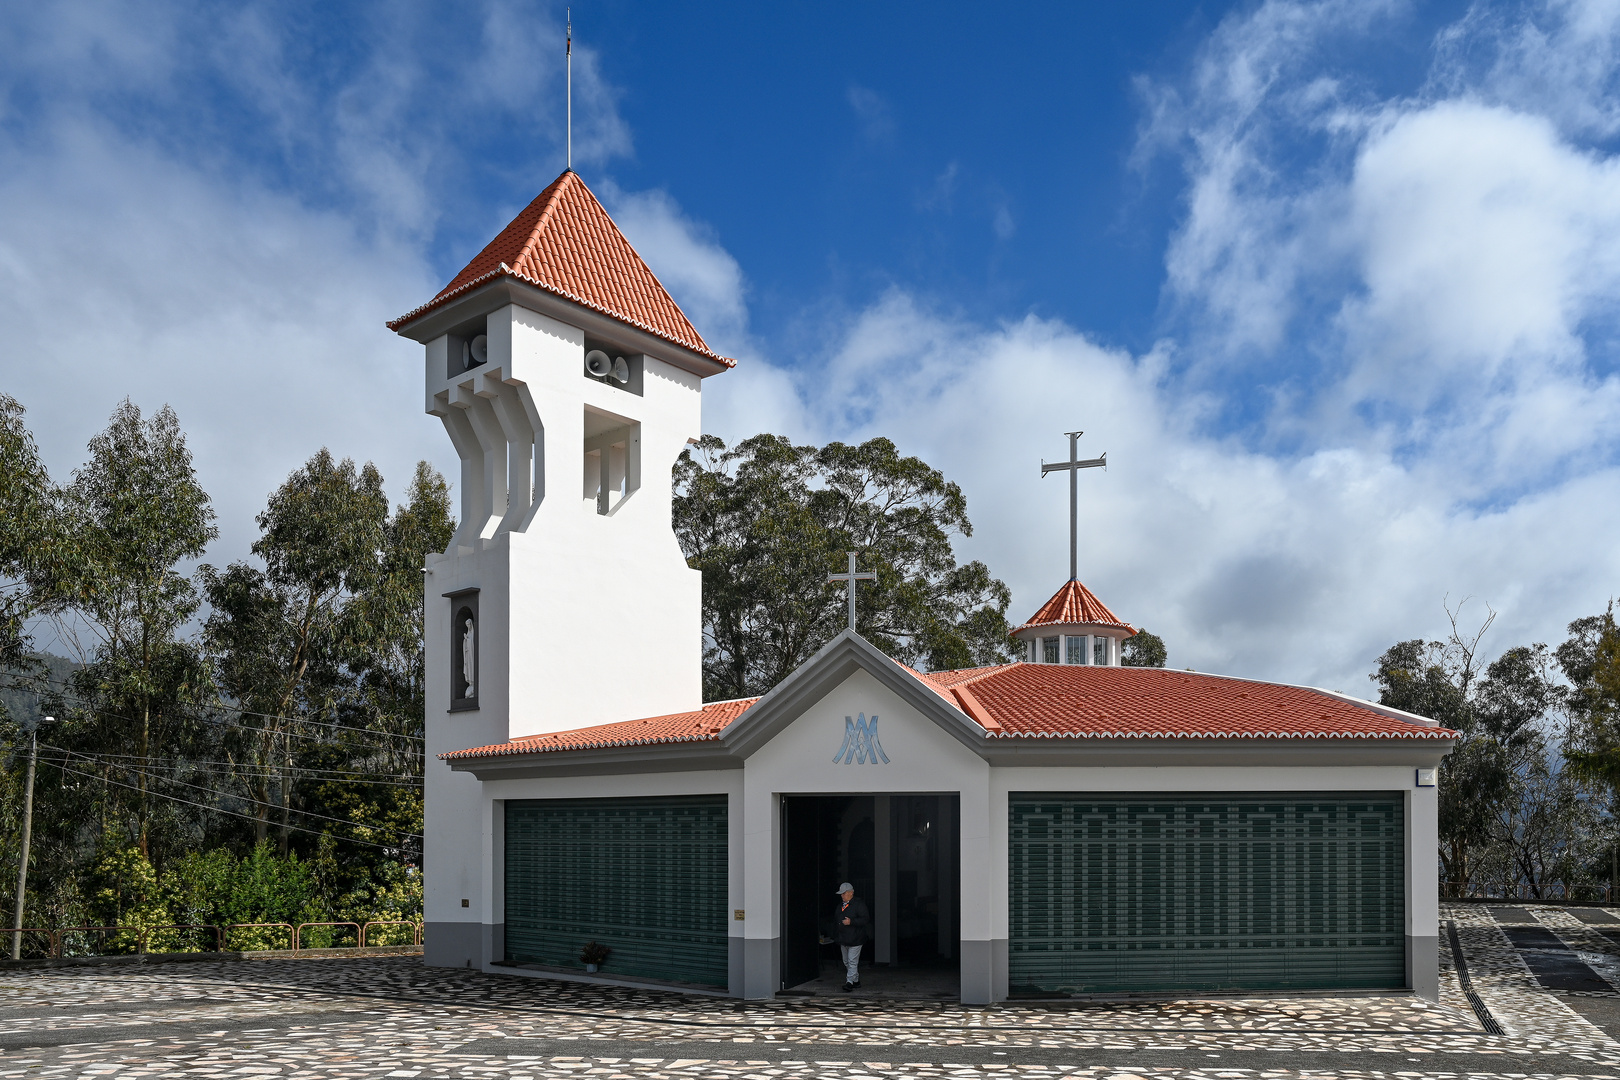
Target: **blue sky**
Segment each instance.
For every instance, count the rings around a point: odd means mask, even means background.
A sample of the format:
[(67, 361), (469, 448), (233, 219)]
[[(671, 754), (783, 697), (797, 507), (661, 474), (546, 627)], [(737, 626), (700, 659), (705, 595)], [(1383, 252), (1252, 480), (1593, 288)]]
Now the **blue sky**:
[[(1501, 612), (1487, 648), (1560, 637), (1566, 621), (1601, 609), (1620, 583), (1620, 394), (1615, 333), (1620, 320), (1619, 8), (1613, 2), (1480, 3), (1324, 2), (984, 5), (663, 5), (608, 1), (575, 5), (575, 165), (710, 340), (743, 362), (705, 387), (705, 427), (733, 440), (766, 429), (814, 441), (886, 434), (963, 483), (977, 532), (960, 546), (1012, 584), (1021, 618), (1066, 576), (1065, 491), (1037, 474), (1076, 425), (1112, 467), (1086, 476), (1081, 575), (1124, 617), (1166, 636), (1174, 664), (1365, 691), (1371, 661), (1393, 640), (1442, 632), (1447, 599)], [(375, 462), (396, 481), (423, 455), (453, 475), (448, 440), (420, 410), (418, 350), (380, 325), (430, 296), (563, 166), (562, 7), (543, 4), (126, 5), (66, 2), (0, 11), (0, 322), (9, 340), (0, 386), (23, 401), (53, 470), (65, 477), (120, 396), (178, 408), (222, 517), (215, 562), (244, 556), (264, 494), (319, 446)]]

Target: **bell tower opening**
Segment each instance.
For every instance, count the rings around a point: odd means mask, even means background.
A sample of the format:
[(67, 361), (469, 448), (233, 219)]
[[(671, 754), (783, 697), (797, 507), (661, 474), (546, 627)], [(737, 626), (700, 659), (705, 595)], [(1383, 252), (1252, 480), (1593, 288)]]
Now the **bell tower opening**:
[(586, 405), (584, 409), (583, 495), (586, 508), (598, 515), (609, 516), (641, 486), (641, 423)]

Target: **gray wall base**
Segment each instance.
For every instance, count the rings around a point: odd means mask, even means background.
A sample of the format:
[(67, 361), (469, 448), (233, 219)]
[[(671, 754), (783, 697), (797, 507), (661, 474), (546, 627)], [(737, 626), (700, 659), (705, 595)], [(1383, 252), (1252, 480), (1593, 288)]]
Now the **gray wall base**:
[(471, 922), (429, 922), (424, 925), (424, 962), (425, 966), (463, 968), (468, 967), (482, 968), (483, 963), (481, 953), (485, 938), (483, 925)]
[(1439, 936), (1406, 936), (1407, 968), (1410, 988), (1417, 997), (1432, 1001), (1439, 1001), (1438, 955)]
[(964, 938), (960, 943), (960, 991), (962, 1004), (988, 1004), (1006, 999), (1008, 984), (1007, 963), (1008, 949), (1007, 939), (974, 940)]
[(504, 933), (504, 923), (502, 924), (486, 924), (482, 926), (482, 941), (483, 945), (482, 962), (487, 963), (505, 960)]
[(743, 954), (743, 997), (750, 999), (772, 999), (780, 988), (780, 938), (773, 937), (769, 939), (745, 938)]
[(738, 936), (729, 936), (727, 940), (728, 944), (728, 990), (731, 996), (743, 998), (746, 983), (745, 946), (745, 938)]

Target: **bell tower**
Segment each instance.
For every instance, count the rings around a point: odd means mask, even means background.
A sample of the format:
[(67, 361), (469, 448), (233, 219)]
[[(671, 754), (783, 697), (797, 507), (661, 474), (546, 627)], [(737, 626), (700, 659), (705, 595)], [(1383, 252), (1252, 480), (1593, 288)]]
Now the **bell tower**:
[[(425, 347), (425, 411), (441, 420), (460, 460), (458, 526), (448, 551), (428, 557), (426, 569), (426, 864), (429, 926), (428, 963), (461, 965), (460, 954), (477, 957), (476, 924), (489, 924), (487, 891), (478, 879), (480, 843), (463, 830), (482, 818), (480, 784), (468, 774), (452, 774), (438, 754), (539, 734), (701, 707), (701, 577), (685, 563), (672, 530), (670, 471), (687, 441), (701, 435), (701, 380), (735, 365), (709, 347), (576, 173), (568, 170), (540, 194), (431, 301), (387, 325)], [(475, 938), (460, 944), (453, 922)]]

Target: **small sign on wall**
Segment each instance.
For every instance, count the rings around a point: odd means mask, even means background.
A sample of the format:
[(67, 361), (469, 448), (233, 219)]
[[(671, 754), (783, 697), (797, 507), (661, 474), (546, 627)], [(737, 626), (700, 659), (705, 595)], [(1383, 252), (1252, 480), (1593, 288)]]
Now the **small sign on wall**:
[(734, 921), (744, 921), (745, 917), (745, 909), (734, 909)]
[(1437, 783), (1437, 770), (1433, 768), (1420, 768), (1416, 770), (1416, 787), (1435, 787)]

